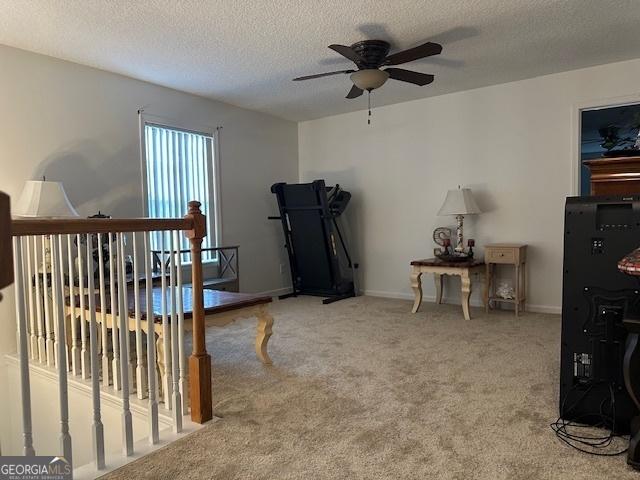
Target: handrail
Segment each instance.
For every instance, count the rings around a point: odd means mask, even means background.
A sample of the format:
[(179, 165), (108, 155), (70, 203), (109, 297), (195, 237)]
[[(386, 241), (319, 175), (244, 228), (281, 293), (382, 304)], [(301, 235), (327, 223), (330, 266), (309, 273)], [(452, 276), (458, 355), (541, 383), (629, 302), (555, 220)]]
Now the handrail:
[(86, 234), (132, 232), (158, 231), (167, 230), (192, 230), (194, 226), (194, 220), (190, 215), (184, 218), (178, 219), (169, 218), (165, 219), (145, 218), (108, 219), (100, 218), (93, 218), (27, 219), (12, 219), (12, 236), (63, 234)]

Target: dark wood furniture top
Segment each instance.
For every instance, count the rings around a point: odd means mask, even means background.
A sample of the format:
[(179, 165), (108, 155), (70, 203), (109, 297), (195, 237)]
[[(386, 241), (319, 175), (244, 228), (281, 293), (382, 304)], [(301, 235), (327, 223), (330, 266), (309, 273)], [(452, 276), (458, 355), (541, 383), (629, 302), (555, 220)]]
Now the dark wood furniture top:
[(619, 158), (606, 158), (590, 160), (583, 162), (590, 170), (591, 174), (591, 195), (617, 195), (640, 194), (640, 157), (621, 157)]
[(13, 281), (13, 268), (12, 245), (11, 220), (10, 209), (10, 200), (9, 196), (0, 191), (0, 289), (10, 285)]
[[(272, 302), (272, 297), (268, 296), (204, 289), (203, 294), (205, 316), (211, 315)], [(162, 323), (162, 287), (153, 287), (152, 292), (153, 302), (154, 323)], [(192, 292), (192, 287), (182, 287), (182, 293), (184, 318), (189, 319), (193, 317)], [(141, 320), (147, 320), (146, 289), (141, 287), (139, 293)], [(133, 287), (129, 286), (127, 293), (129, 315), (132, 319), (135, 315), (135, 295)], [(167, 286), (166, 293), (166, 303), (167, 315), (171, 317), (171, 289)], [(99, 294), (95, 294), (95, 306), (96, 312), (101, 312)], [(106, 313), (111, 314), (110, 298), (107, 291), (106, 298)], [(80, 297), (76, 296), (74, 300), (76, 308), (78, 308)], [(66, 300), (67, 307), (71, 305), (69, 296)], [(88, 299), (85, 295), (85, 306), (88, 306)]]
[(484, 265), (484, 262), (480, 260), (474, 259), (466, 261), (456, 262), (448, 261), (444, 261), (437, 258), (429, 258), (431, 259), (415, 260), (411, 262), (412, 267), (413, 266), (449, 267), (458, 268), (468, 268), (480, 266)]

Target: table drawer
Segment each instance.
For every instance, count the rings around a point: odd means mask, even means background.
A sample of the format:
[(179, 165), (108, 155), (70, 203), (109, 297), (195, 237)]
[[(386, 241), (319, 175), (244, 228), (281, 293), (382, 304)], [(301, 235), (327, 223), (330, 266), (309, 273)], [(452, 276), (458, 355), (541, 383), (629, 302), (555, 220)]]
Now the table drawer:
[(490, 248), (485, 251), (485, 261), (488, 263), (499, 263), (512, 264), (516, 262), (516, 258), (517, 254), (515, 249), (507, 248)]

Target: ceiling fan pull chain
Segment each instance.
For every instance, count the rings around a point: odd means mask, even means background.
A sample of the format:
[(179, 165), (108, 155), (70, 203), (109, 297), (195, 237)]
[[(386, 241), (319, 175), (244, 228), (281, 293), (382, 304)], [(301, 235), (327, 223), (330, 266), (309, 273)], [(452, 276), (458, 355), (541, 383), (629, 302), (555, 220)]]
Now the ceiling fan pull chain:
[(372, 124), (371, 123), (371, 90), (368, 90), (368, 125)]

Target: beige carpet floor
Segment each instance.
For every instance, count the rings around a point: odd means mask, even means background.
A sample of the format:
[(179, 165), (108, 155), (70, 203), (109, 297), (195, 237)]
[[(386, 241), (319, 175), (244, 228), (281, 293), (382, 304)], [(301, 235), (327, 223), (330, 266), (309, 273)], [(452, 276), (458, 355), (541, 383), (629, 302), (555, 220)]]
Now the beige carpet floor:
[(489, 314), (474, 308), (472, 321), (464, 321), (459, 306), (424, 304), (420, 314), (411, 315), (409, 301), (361, 297), (323, 306), (318, 298), (305, 297), (273, 303), (275, 320), (270, 352), (275, 365), (267, 368), (256, 361), (252, 348), (255, 321), (245, 320), (222, 329), (207, 330), (207, 345), (213, 356), (214, 411), (222, 420), (104, 477), (108, 479), (403, 479), (640, 479), (625, 463), (625, 457), (599, 458), (583, 455), (558, 442), (548, 425), (557, 415), (560, 330), (560, 316), (528, 313), (518, 319), (506, 311)]

